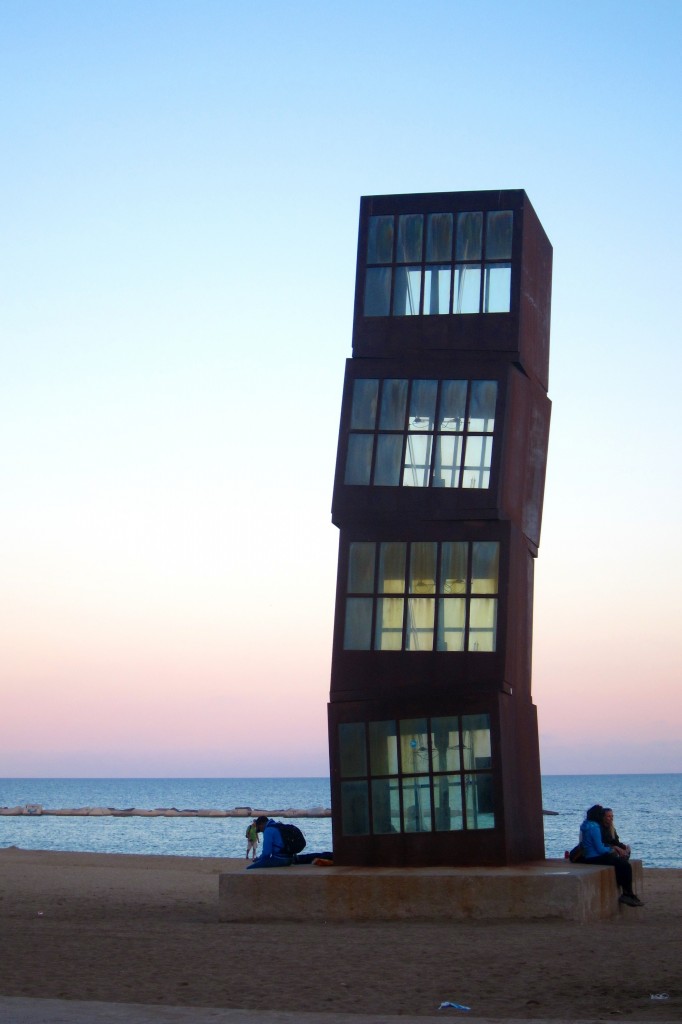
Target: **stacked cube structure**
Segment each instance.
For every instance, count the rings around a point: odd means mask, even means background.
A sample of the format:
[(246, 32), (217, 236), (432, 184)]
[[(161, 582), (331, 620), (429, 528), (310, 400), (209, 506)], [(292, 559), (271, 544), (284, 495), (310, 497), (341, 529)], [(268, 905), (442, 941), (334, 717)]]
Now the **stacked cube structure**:
[(361, 201), (352, 354), (346, 365), (332, 511), (340, 536), (330, 698), (328, 709), (334, 858), (338, 865), (506, 865), (545, 858), (536, 708), (530, 695), (534, 563), (539, 545), (550, 415), (548, 376), (552, 248), (523, 190), (363, 197)]

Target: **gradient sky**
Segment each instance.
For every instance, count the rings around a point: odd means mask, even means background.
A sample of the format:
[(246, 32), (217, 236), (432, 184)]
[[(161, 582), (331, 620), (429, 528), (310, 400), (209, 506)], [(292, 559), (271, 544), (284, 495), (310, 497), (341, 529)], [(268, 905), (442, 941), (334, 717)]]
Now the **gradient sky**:
[(550, 394), (553, 410), (542, 540), (536, 571), (534, 681), (544, 773), (682, 771), (680, 579), (680, 316), (682, 3), (672, 2), (406, 2), (395, 0), (236, 3), (221, 0), (4, 0), (0, 5), (0, 274), (0, 685), (2, 693), (0, 776), (142, 776), (325, 775), (328, 771), (326, 725), (337, 546), (330, 510), (344, 362), (350, 351), (359, 198), (362, 194), (524, 188), (554, 247)]

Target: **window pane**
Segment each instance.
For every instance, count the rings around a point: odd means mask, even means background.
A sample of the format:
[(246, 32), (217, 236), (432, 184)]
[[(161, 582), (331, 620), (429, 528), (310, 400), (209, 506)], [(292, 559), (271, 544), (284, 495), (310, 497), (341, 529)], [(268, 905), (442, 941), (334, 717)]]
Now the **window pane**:
[(459, 771), (460, 767), (459, 750), (459, 738), (458, 717), (453, 716), (433, 718), (431, 722), (432, 763), (434, 772), (453, 771)]
[(379, 428), (383, 430), (403, 430), (405, 426), (405, 419), (408, 385), (408, 381), (403, 379), (388, 379), (383, 382)]
[(457, 487), (459, 483), (459, 477), (462, 453), (462, 435), (442, 435), (437, 438), (433, 482), (433, 487)]
[(486, 259), (495, 259), (510, 260), (512, 256), (512, 243), (513, 211), (491, 211), (487, 213), (486, 236)]
[(441, 559), (440, 592), (444, 594), (464, 594), (466, 590), (466, 585), (468, 565), (468, 542), (443, 542), (441, 550)]
[(459, 652), (464, 651), (465, 617), (465, 598), (441, 598), (439, 602), (438, 637), (437, 647), (438, 651)]
[(469, 431), (482, 432), (492, 432), (494, 429), (497, 392), (497, 381), (472, 381), (471, 388), (471, 396), (468, 425)]
[(439, 416), (439, 429), (443, 431), (458, 431), (463, 430), (466, 405), (467, 387), (467, 382), (463, 380), (448, 380), (442, 382)]
[(426, 267), (425, 273), (424, 294), (424, 304), (423, 311), (424, 315), (448, 314), (450, 307), (451, 266)]
[(374, 430), (376, 421), (379, 381), (374, 379), (356, 379), (353, 386), (353, 396), (350, 428), (358, 430)]
[(423, 229), (423, 215), (418, 214), (399, 215), (398, 222), (398, 243), (396, 255), (396, 263), (407, 263), (418, 262), (422, 260)]
[(391, 268), (368, 268), (366, 272), (364, 306), (364, 316), (388, 316), (390, 312)]
[(435, 823), (435, 831), (458, 831), (463, 829), (464, 823), (462, 804), (462, 776), (458, 775), (439, 776), (433, 780), (433, 788)]
[(401, 542), (386, 542), (381, 544), (380, 551), (380, 557), (379, 576), (377, 589), (379, 593), (404, 593), (405, 587), (406, 555), (406, 545)]
[(370, 753), (371, 775), (398, 775), (397, 734), (396, 721), (375, 721), (369, 723)]
[(496, 598), (472, 598), (470, 602), (470, 618), (468, 651), (493, 652), (496, 648), (496, 624), (497, 602)]
[(480, 260), (482, 251), (482, 212), (458, 213), (457, 225), (456, 260)]
[(369, 218), (367, 259), (367, 263), (392, 263), (393, 239), (394, 228), (393, 223), (393, 215), (387, 216), (374, 216)]
[(431, 598), (423, 598), (411, 597), (408, 601), (408, 612), (406, 642), (406, 649), (410, 651), (433, 651), (435, 600)]
[(349, 549), (349, 564), (347, 593), (372, 593), (374, 589), (375, 555), (376, 545), (372, 542), (351, 542)]
[(395, 434), (384, 434), (377, 437), (377, 451), (374, 478), (374, 484), (381, 486), (399, 486), (400, 480), (403, 436)]
[(423, 595), (434, 594), (436, 589), (436, 569), (437, 547), (436, 542), (413, 542), (410, 548), (410, 593)]
[(466, 829), (490, 829), (495, 827), (494, 814), (492, 775), (483, 774), (465, 776), (466, 812)]
[(374, 779), (372, 783), (372, 830), (374, 834), (387, 834), (400, 832), (400, 812), (399, 783), (397, 779)]
[(428, 772), (429, 768), (427, 729), (427, 718), (417, 718), (415, 719), (404, 719), (399, 722), (400, 736), (400, 751), (402, 772), (411, 774)]
[(421, 288), (421, 267), (397, 267), (395, 273), (395, 288), (393, 304), (393, 314), (397, 316), (419, 315), (420, 310)]
[(341, 787), (342, 817), (342, 833), (349, 836), (369, 834), (369, 816), (368, 785), (366, 781), (359, 782), (342, 782)]
[(473, 770), (488, 769), (492, 767), (491, 750), (490, 718), (488, 714), (462, 715), (463, 754), (465, 770)]
[(365, 598), (347, 598), (346, 603), (344, 638), (344, 650), (371, 650), (372, 615), (373, 600)]
[(511, 277), (511, 264), (501, 264), (496, 266), (486, 266), (485, 275), (484, 313), (505, 313), (510, 311)]
[(427, 215), (427, 245), (426, 258), (428, 262), (447, 261), (452, 260), (452, 243), (453, 217), (451, 213), (438, 213)]
[(467, 440), (465, 457), (462, 478), (462, 487), (472, 489), (484, 489), (489, 487), (492, 448), (493, 438), (486, 436), (470, 436)]
[(435, 402), (438, 389), (438, 382), (417, 380), (412, 383), (412, 394), (410, 398), (410, 415), (408, 419), (408, 429), (413, 430), (433, 430), (433, 423), (435, 416)]
[(453, 302), (453, 313), (458, 314), (469, 314), (480, 313), (480, 288), (481, 272), (478, 266), (457, 265), (455, 272), (455, 288)]
[(365, 725), (362, 721), (358, 723), (343, 723), (339, 725), (339, 741), (340, 773), (342, 778), (362, 777), (367, 775), (367, 764), (365, 734), (366, 736)]
[(404, 604), (403, 598), (383, 598), (377, 600), (377, 615), (375, 637), (375, 649), (386, 651), (391, 650), (398, 651), (402, 649), (403, 610)]
[(404, 831), (408, 833), (421, 832), (430, 832), (432, 828), (431, 819), (430, 786), (429, 777), (416, 777), (408, 780), (404, 780), (402, 788), (403, 794)]
[(431, 434), (415, 434), (409, 433), (407, 439), (404, 461), (403, 480), (403, 486), (425, 487), (429, 486), (430, 469), (433, 438)]
[(344, 480), (345, 485), (369, 485), (370, 481), (372, 456), (374, 439), (374, 434), (351, 434), (349, 438)]
[(480, 541), (472, 543), (472, 584), (471, 589), (473, 594), (493, 594), (498, 592), (499, 568), (499, 542)]
[(437, 380), (414, 380), (412, 386), (408, 423), (408, 429), (414, 431), (421, 431), (432, 430), (434, 425), (437, 389)]

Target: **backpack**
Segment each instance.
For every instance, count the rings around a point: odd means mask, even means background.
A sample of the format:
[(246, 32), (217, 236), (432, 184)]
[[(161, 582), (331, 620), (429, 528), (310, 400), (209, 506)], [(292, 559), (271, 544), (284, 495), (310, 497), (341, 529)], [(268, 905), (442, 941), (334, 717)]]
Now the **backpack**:
[(279, 830), (281, 839), (283, 846), (281, 853), (286, 856), (292, 857), (301, 852), (306, 847), (306, 841), (304, 836), (300, 829), (295, 825), (289, 823), (275, 822), (275, 827)]

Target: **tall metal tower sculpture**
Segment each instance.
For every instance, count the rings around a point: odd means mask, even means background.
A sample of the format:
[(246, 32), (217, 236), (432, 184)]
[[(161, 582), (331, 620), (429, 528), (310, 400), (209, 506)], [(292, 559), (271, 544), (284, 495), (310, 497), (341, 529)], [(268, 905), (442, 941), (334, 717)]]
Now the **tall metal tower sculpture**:
[(343, 865), (500, 865), (544, 858), (537, 718), (531, 695), (533, 570), (539, 544), (550, 411), (547, 395), (552, 248), (524, 191), (515, 190), (365, 197), (361, 200), (352, 356), (346, 366), (332, 513), (340, 538), (329, 716), (334, 862)]

